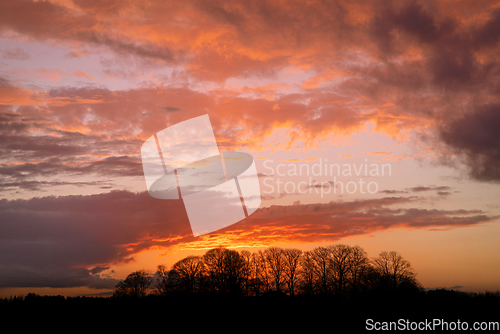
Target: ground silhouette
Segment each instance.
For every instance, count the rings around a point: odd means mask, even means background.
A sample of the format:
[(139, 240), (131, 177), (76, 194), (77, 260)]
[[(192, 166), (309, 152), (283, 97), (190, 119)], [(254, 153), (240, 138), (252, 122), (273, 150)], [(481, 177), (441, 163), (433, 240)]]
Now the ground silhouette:
[(368, 321), (383, 323), (403, 321), (422, 322), (438, 319), (442, 322), (467, 322), (470, 327), (475, 322), (499, 322), (500, 292), (468, 293), (452, 290), (424, 290), (410, 264), (398, 252), (383, 252), (374, 258), (369, 258), (359, 246), (334, 245), (326, 247), (320, 247), (308, 252), (273, 247), (255, 253), (218, 248), (207, 251), (203, 256), (189, 256), (180, 260), (169, 269), (163, 265), (159, 265), (154, 275), (142, 270), (135, 271), (118, 284), (113, 297), (82, 297), (44, 296), (33, 294), (0, 299), (0, 311), (4, 318), (21, 314), (33, 318), (56, 315), (58, 318), (79, 321), (83, 318), (108, 318), (121, 326), (131, 322), (164, 321), (191, 329), (199, 325), (241, 328), (260, 330), (274, 327), (278, 330), (321, 329), (326, 325), (333, 330), (366, 331)]

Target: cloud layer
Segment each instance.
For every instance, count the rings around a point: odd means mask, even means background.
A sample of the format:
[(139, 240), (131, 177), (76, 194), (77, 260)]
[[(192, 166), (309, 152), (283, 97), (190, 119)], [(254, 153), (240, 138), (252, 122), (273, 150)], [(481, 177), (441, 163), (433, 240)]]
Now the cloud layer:
[(430, 210), (411, 207), (419, 202), (419, 197), (395, 197), (324, 204), (314, 204), (286, 206), (273, 206), (259, 210), (246, 220), (210, 234), (196, 238), (192, 236), (188, 218), (182, 202), (176, 200), (166, 201), (154, 199), (145, 193), (115, 192), (105, 194), (84, 196), (47, 197), (24, 200), (0, 200), (0, 213), (2, 220), (0, 227), (0, 287), (44, 286), (53, 287), (82, 286), (112, 288), (117, 283), (114, 278), (98, 275), (104, 270), (114, 265), (131, 261), (140, 252), (151, 249), (163, 249), (167, 254), (183, 250), (200, 250), (219, 246), (238, 247), (263, 247), (277, 243), (301, 243), (334, 242), (350, 236), (360, 235), (393, 228), (453, 228), (490, 222), (495, 218), (479, 210)]
[[(30, 162), (42, 173), (57, 164), (61, 169), (81, 172), (94, 170), (94, 163), (133, 175), (138, 173), (136, 160), (125, 158), (135, 155), (138, 143), (165, 126), (200, 114), (209, 113), (221, 143), (229, 147), (243, 144), (257, 148), (273, 146), (283, 149), (313, 147), (333, 134), (352, 134), (371, 122), (377, 130), (399, 139), (408, 138), (408, 132), (419, 132), (425, 137), (431, 137), (441, 156), (462, 155), (473, 179), (498, 182), (498, 143), (496, 132), (500, 70), (498, 65), (500, 10), (490, 2), (411, 2), (387, 1), (380, 5), (342, 1), (288, 2), (286, 6), (278, 2), (258, 1), (206, 2), (193, 0), (175, 4), (158, 1), (128, 2), (104, 1), (21, 1), (1, 3), (0, 30), (4, 36), (72, 47), (75, 57), (84, 57), (101, 48), (111, 51), (113, 62), (104, 63), (104, 72), (112, 76), (127, 69), (113, 65), (136, 59), (135, 75), (144, 75), (154, 69), (172, 66), (177, 69), (168, 76), (157, 76), (149, 85), (118, 91), (90, 86), (83, 88), (57, 85), (47, 91), (17, 82), (22, 71), (23, 80), (55, 79), (58, 69), (23, 70), (0, 80), (2, 151), (11, 153), (12, 161)], [(4, 60), (32, 61), (32, 55), (20, 47), (2, 52)], [(14, 175), (18, 169), (28, 175), (30, 166), (2, 165), (2, 173)], [(290, 144), (270, 139), (278, 128), (286, 128)], [(199, 91), (200, 83), (224, 84), (221, 88)], [(241, 86), (229, 84), (230, 78), (262, 84)], [(89, 79), (95, 76), (75, 68), (76, 77)], [(122, 161), (106, 160), (110, 155), (123, 157)], [(296, 73), (300, 79), (289, 80), (290, 73)], [(73, 165), (69, 166), (65, 158), (72, 157)]]

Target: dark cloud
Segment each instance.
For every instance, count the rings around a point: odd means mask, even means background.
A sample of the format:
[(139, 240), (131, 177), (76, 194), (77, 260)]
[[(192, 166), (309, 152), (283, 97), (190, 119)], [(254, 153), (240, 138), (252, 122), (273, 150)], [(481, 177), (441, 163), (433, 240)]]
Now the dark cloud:
[[(37, 2), (21, 0), (14, 2), (1, 2), (0, 7), (0, 30), (6, 30), (11, 29), (36, 39), (41, 40), (58, 39), (64, 41), (78, 41), (98, 45), (105, 45), (117, 52), (170, 62), (177, 61), (176, 53), (167, 47), (145, 41), (141, 42), (120, 35), (105, 28), (98, 30), (93, 29), (99, 22), (99, 18), (91, 11), (78, 13), (54, 3), (42, 1)], [(84, 6), (89, 10), (89, 6)]]
[(106, 45), (116, 52), (127, 55), (134, 55), (143, 58), (155, 60), (162, 60), (169, 63), (176, 63), (181, 52), (175, 52), (168, 47), (162, 46), (147, 42), (137, 43), (136, 41), (121, 37), (111, 36), (100, 33), (91, 32), (84, 38), (87, 42), (92, 43)]
[(43, 181), (35, 179), (38, 177), (47, 177), (56, 175), (60, 178), (70, 178), (76, 176), (88, 176), (93, 175), (109, 177), (124, 177), (128, 176), (143, 177), (142, 165), (140, 159), (136, 157), (123, 156), (111, 157), (96, 160), (75, 165), (71, 159), (49, 159), (45, 162), (35, 163), (9, 164), (0, 164), (0, 174), (4, 177), (0, 185), (0, 191), (10, 190), (13, 188), (17, 188), (31, 191), (36, 190), (45, 189), (56, 186), (63, 186), (68, 185), (81, 187), (86, 186), (92, 186), (109, 187), (109, 181), (81, 181), (77, 182), (67, 181)]
[(475, 48), (485, 48), (495, 46), (500, 40), (500, 9), (496, 8), (498, 9), (493, 10), (490, 15), (491, 19), (487, 21), (482, 25), (473, 30), (471, 38), (473, 44)]
[(331, 189), (336, 186), (334, 181), (323, 181), (311, 180), (311, 183), (305, 187), (313, 189), (318, 189), (324, 188)]
[(463, 115), (451, 120), (448, 124), (442, 127), (440, 134), (443, 141), (451, 150), (459, 156), (463, 156), (468, 167), (469, 175), (475, 179), (482, 181), (500, 181), (500, 138), (498, 129), (500, 129), (500, 105), (496, 104), (478, 106), (471, 111)]
[(450, 187), (446, 186), (418, 186), (409, 188), (412, 192), (416, 192), (433, 191), (446, 191), (451, 189)]
[[(0, 164), (0, 173), (3, 177), (0, 183), (0, 190), (10, 189), (14, 187), (29, 190), (45, 188), (56, 185), (70, 184), (80, 186), (96, 184), (81, 182), (77, 183), (66, 181), (69, 177), (87, 175), (114, 176), (143, 176), (140, 158), (138, 154), (142, 140), (134, 138), (132, 133), (125, 136), (118, 134), (109, 134), (104, 131), (85, 132), (62, 130), (66, 126), (71, 127), (81, 123), (86, 116), (85, 110), (89, 108), (81, 107), (81, 114), (78, 107), (73, 107), (63, 110), (61, 118), (53, 114), (54, 110), (44, 107), (30, 107), (24, 106), (14, 109), (8, 109), (0, 113), (0, 153), (3, 158)], [(37, 177), (57, 176), (66, 180), (62, 181), (50, 181), (37, 179)], [(83, 90), (79, 95), (84, 95), (87, 90)], [(69, 90), (68, 95), (72, 96)]]
[(168, 107), (164, 107), (164, 112), (177, 112), (181, 111), (181, 109), (177, 107), (176, 107), (166, 106)]
[(380, 10), (375, 12), (375, 17), (370, 23), (368, 32), (377, 44), (379, 53), (384, 58), (401, 54), (404, 50), (404, 42), (397, 40), (397, 32), (401, 32), (421, 43), (430, 43), (439, 39), (439, 30), (435, 21), (434, 15), (423, 7), (421, 3), (414, 1), (403, 5), (399, 10), (389, 2), (385, 2), (380, 6)]
[(31, 56), (27, 52), (20, 48), (16, 48), (14, 49), (9, 49), (1, 50), (0, 53), (3, 59), (23, 60), (27, 60), (31, 58)]
[(408, 191), (398, 190), (381, 190), (383, 191), (379, 191), (379, 193), (388, 194), (397, 194), (408, 193)]
[(424, 289), (428, 291), (433, 290), (458, 290), (463, 288), (465, 286), (454, 286), (450, 287), (440, 287), (430, 288), (426, 288)]
[(0, 183), (0, 192), (13, 189), (21, 189), (31, 191), (39, 190), (59, 186), (75, 186), (79, 187), (90, 186), (98, 186), (103, 189), (110, 188), (110, 182), (102, 181), (82, 181), (78, 182), (64, 181), (46, 181), (26, 180), (22, 180), (24, 181), (6, 182)]
[(441, 196), (447, 196), (451, 194), (451, 192), (447, 191), (438, 191), (437, 194)]
[(419, 193), (420, 192), (435, 191), (440, 195), (445, 195), (450, 194), (451, 187), (447, 186), (416, 186), (414, 187), (407, 188), (404, 190), (385, 190), (379, 191), (379, 193), (388, 194), (401, 194), (413, 192)]
[(113, 289), (120, 280), (107, 277), (101, 277), (86, 269), (60, 268), (53, 266), (47, 266), (43, 268), (24, 268), (20, 269), (13, 267), (2, 265), (0, 268), (0, 287), (50, 287), (55, 288), (78, 287), (84, 286), (95, 289)]
[(24, 0), (13, 2), (2, 2), (0, 6), (0, 29), (4, 30), (11, 29), (38, 39), (55, 38), (68, 38), (75, 33), (75, 26), (78, 27), (76, 33), (81, 32), (84, 27), (91, 27), (96, 23), (95, 19), (87, 15), (75, 15), (70, 10), (52, 3), (43, 1), (39, 2)]
[[(423, 1), (403, 3), (389, 1), (381, 3), (314, 2), (291, 1), (286, 5), (264, 1), (216, 1), (210, 2), (194, 0), (175, 4), (151, 0), (144, 3), (107, 1), (103, 2), (76, 1), (77, 11), (49, 2), (20, 1), (2, 3), (0, 26), (40, 40), (52, 39), (98, 45), (106, 45), (120, 54), (134, 55), (149, 60), (159, 60), (170, 63), (184, 63), (191, 74), (206, 80), (222, 81), (233, 76), (259, 75), (272, 76), (278, 70), (297, 63), (321, 70), (323, 66), (335, 63), (344, 67), (354, 51), (361, 51), (387, 62), (406, 53), (409, 47), (421, 48), (424, 54), (422, 62), (434, 77), (436, 85), (457, 86), (459, 81), (481, 80), (493, 63), (479, 63), (472, 52), (498, 46), (499, 35), (500, 9), (492, 10), (488, 18), (473, 26), (463, 24), (463, 17), (471, 10), (464, 4), (431, 3)], [(488, 3), (478, 3), (477, 7), (484, 11), (488, 10)], [(173, 38), (154, 38), (158, 35), (173, 36)], [(134, 12), (134, 17), (119, 14)], [(148, 32), (154, 33), (155, 37), (148, 36)], [(137, 34), (139, 28), (143, 33)]]
[(186, 236), (191, 232), (184, 208), (179, 201), (160, 201), (150, 197), (147, 193), (137, 194), (125, 192), (113, 192), (103, 195), (34, 198), (29, 200), (0, 201), (0, 215), (2, 219), (0, 223), (0, 286), (85, 286), (113, 288), (117, 281), (97, 276), (111, 263), (128, 262), (136, 249), (135, 244), (158, 235), (165, 237), (174, 236)]
[[(0, 141), (2, 141), (2, 145), (1, 149), (7, 152), (21, 152), (25, 153), (25, 160), (36, 160), (42, 157), (47, 158), (61, 156), (66, 156), (81, 155), (88, 152), (88, 148), (80, 145), (85, 136), (77, 133), (67, 133), (64, 137), (59, 137), (54, 135), (22, 136), (18, 136), (0, 135)], [(27, 155), (32, 159), (26, 159)]]

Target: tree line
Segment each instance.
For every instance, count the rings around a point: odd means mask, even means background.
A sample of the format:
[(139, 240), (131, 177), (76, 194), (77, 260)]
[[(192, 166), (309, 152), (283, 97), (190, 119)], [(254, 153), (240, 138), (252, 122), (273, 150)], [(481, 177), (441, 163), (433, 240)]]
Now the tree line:
[(140, 297), (152, 294), (165, 296), (172, 295), (196, 295), (205, 294), (259, 296), (268, 294), (295, 295), (333, 295), (343, 297), (348, 297), (380, 293), (408, 293), (420, 291), (421, 286), (411, 265), (397, 251), (381, 252), (376, 258), (369, 258), (361, 247), (337, 244), (324, 247), (317, 247), (310, 251), (303, 251), (299, 249), (272, 247), (254, 252), (244, 250), (239, 252), (235, 250), (220, 247), (208, 250), (203, 256), (190, 255), (180, 260), (169, 269), (164, 265), (159, 265), (155, 274), (151, 275), (144, 270), (134, 271), (116, 286), (114, 296), (129, 296)]

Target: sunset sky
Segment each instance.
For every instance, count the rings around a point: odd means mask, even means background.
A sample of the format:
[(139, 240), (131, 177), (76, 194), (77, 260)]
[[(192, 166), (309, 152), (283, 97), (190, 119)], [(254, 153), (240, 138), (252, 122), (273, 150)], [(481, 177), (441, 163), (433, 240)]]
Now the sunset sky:
[[(424, 288), (448, 288), (478, 292), (500, 290), (500, 2), (491, 1), (250, 1), (80, 0), (0, 1), (0, 298), (31, 292), (66, 295), (107, 293), (131, 272), (142, 268), (153, 273), (158, 264), (171, 265), (186, 255), (199, 254), (217, 246), (254, 251), (271, 246), (305, 249), (338, 243), (360, 246), (373, 258), (383, 251), (397, 251), (410, 262)], [(259, 209), (247, 219), (218, 231), (194, 238), (184, 207), (180, 201), (155, 199), (148, 194), (141, 163), (141, 145), (156, 132), (187, 119), (208, 114), (220, 151), (242, 151), (253, 155), (259, 177), (262, 201)], [(339, 165), (339, 173), (330, 173), (330, 165)]]

